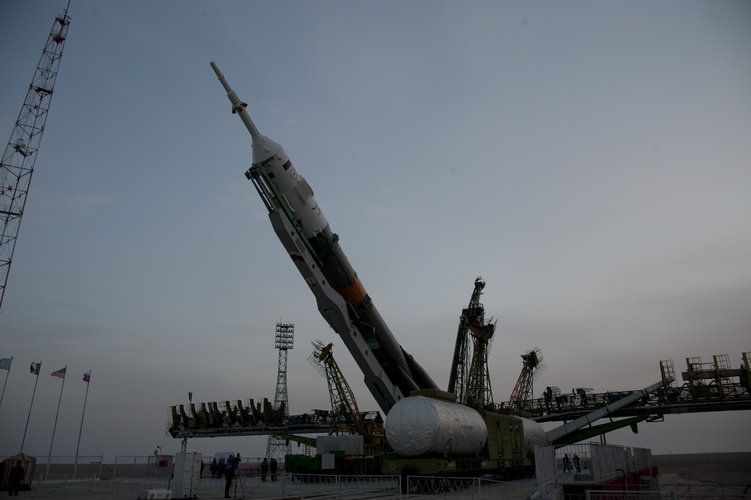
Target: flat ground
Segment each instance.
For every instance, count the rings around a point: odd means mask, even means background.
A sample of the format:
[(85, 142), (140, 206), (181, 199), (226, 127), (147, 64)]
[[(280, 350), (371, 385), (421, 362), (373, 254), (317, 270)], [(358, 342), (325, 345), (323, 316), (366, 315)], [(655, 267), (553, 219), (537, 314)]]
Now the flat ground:
[[(676, 491), (679, 498), (705, 494), (732, 496), (751, 496), (751, 453), (713, 453), (715, 454), (659, 455), (652, 457), (660, 470), (659, 484), (662, 491)], [(31, 491), (21, 492), (18, 497), (64, 500), (83, 499), (134, 500), (150, 486), (147, 481), (132, 480), (101, 481), (92, 487), (92, 483), (61, 485), (47, 484), (35, 485)], [(232, 489), (233, 498), (283, 499), (310, 498), (339, 498), (346, 499), (363, 498), (362, 492), (341, 492), (337, 495), (316, 493), (295, 483), (262, 482), (256, 477), (244, 478), (242, 488)], [(224, 498), (224, 480), (203, 478), (199, 498), (211, 500)], [(493, 498), (527, 498), (532, 491), (529, 487), (510, 486), (501, 491), (495, 490)], [(375, 495), (367, 498), (399, 498), (393, 494)], [(439, 494), (433, 497), (444, 497)]]
[(705, 491), (721, 492), (727, 495), (751, 495), (751, 453), (713, 453), (709, 454), (657, 455), (652, 458), (658, 466), (660, 471), (659, 483), (662, 491), (669, 491), (672, 485), (676, 491), (689, 491), (699, 494)]

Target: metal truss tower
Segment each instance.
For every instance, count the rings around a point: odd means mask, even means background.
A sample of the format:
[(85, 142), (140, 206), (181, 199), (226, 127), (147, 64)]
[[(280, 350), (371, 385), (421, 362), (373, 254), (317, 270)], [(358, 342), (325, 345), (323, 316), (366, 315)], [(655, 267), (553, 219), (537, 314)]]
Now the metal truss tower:
[(456, 394), (457, 402), (464, 402), (466, 394), (465, 394), (468, 376), (470, 355), (470, 347), (468, 331), (470, 322), (476, 318), (484, 316), (484, 310), (483, 306), (480, 302), (480, 297), (485, 286), (485, 283), (479, 276), (475, 281), (474, 289), (468, 307), (462, 310), (460, 318), (451, 370), (448, 388), (448, 392)]
[(539, 347), (537, 347), (532, 350), (522, 355), (523, 365), (522, 370), (511, 395), (510, 402), (516, 408), (522, 410), (532, 401), (534, 382), (544, 369), (545, 365)]
[(351, 427), (351, 434), (359, 432), (366, 440), (369, 434), (364, 422), (353, 393), (334, 358), (332, 351), (332, 344), (324, 345), (322, 341), (318, 340), (313, 342), (314, 350), (310, 359), (312, 363), (316, 366), (327, 379), (331, 404), (335, 425), (340, 426)]
[(56, 17), (52, 27), (10, 138), (0, 161), (0, 218), (2, 225), (0, 229), (0, 309), (2, 304), (14, 251), (40, 143), (46, 122), (70, 21), (68, 14), (69, 1), (64, 13)]
[[(278, 372), (274, 404), (273, 407), (276, 410), (283, 408), (285, 418), (289, 416), (288, 403), (287, 376), (287, 351), (293, 348), (294, 324), (290, 323), (276, 323), (275, 348), (279, 350)], [(282, 457), (290, 452), (290, 448), (287, 440), (270, 435), (267, 444), (266, 457)]]
[(448, 391), (455, 394), (457, 402), (476, 408), (482, 408), (493, 404), (493, 398), (487, 361), (487, 357), (491, 340), (497, 324), (493, 321), (485, 321), (484, 307), (480, 300), (485, 283), (480, 276), (475, 281), (473, 292), (468, 306), (462, 310), (451, 368)]

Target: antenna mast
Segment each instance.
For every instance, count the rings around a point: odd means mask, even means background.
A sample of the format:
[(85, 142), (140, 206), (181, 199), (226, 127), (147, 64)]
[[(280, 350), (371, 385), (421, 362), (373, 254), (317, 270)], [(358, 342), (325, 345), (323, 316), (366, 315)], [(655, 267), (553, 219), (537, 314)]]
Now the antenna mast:
[(21, 220), (23, 215), (30, 183), (57, 76), (70, 21), (68, 14), (69, 2), (63, 14), (56, 17), (52, 27), (10, 138), (0, 161), (0, 236), (0, 309), (2, 304)]

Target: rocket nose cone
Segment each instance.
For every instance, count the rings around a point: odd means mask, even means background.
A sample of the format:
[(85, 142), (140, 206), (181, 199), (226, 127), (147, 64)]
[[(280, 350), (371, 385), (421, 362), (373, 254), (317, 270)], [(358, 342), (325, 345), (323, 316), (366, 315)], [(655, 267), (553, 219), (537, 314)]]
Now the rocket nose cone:
[(264, 161), (276, 154), (281, 154), (284, 156), (282, 147), (277, 143), (265, 136), (260, 134), (252, 136), (252, 153), (253, 163), (259, 163)]

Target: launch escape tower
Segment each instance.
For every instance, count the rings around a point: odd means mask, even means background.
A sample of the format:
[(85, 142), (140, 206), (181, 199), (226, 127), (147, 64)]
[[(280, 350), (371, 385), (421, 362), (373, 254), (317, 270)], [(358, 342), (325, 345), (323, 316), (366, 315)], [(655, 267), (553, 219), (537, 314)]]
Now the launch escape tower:
[[(279, 350), (278, 369), (277, 381), (273, 409), (278, 410), (283, 409), (285, 419), (289, 416), (288, 403), (287, 376), (287, 351), (293, 348), (294, 324), (290, 323), (276, 323), (275, 348)], [(288, 441), (277, 437), (273, 435), (269, 435), (266, 453), (266, 457), (282, 457), (290, 452)]]
[(448, 388), (448, 392), (456, 394), (456, 402), (476, 408), (482, 408), (493, 403), (493, 398), (487, 362), (489, 347), (496, 325), (492, 320), (485, 322), (484, 307), (479, 300), (485, 285), (481, 277), (475, 279), (474, 289), (468, 307), (462, 310), (457, 335)]
[(69, 3), (63, 14), (56, 17), (29, 87), (23, 104), (0, 163), (0, 217), (2, 224), (0, 231), (0, 308), (1, 308), (20, 226), (39, 147), (44, 130), (71, 17), (67, 15)]

